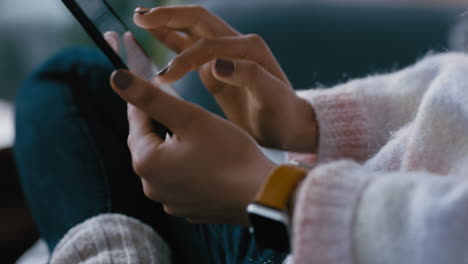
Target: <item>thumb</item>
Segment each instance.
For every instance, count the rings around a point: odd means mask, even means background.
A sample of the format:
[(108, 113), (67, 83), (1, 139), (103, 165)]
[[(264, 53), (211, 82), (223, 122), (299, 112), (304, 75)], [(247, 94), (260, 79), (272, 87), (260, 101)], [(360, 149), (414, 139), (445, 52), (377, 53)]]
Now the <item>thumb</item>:
[(198, 114), (202, 114), (199, 107), (175, 97), (165, 92), (156, 86), (136, 75), (126, 70), (118, 70), (113, 73), (110, 80), (112, 88), (121, 98), (142, 110), (151, 118), (159, 122), (175, 133), (181, 134), (186, 125)]
[(234, 60), (236, 61), (221, 59), (217, 59), (212, 68), (212, 75), (218, 80), (222, 82), (233, 86), (245, 88), (252, 92), (257, 100), (265, 102), (271, 97), (272, 89), (291, 89), (284, 84), (281, 80), (269, 72), (264, 68), (258, 64), (251, 61), (241, 60)]

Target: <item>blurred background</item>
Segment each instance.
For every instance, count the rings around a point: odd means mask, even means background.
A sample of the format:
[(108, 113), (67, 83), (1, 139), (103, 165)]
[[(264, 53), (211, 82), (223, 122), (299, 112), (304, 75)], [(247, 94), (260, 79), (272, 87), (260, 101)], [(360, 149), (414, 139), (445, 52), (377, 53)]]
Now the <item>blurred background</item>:
[[(373, 72), (382, 72), (399, 69), (432, 52), (443, 52), (451, 50), (464, 51), (468, 48), (468, 0), (293, 0), (216, 0), (206, 1), (172, 0), (161, 1), (149, 0), (109, 0), (110, 3), (133, 30), (142, 44), (160, 66), (167, 63), (171, 55), (167, 50), (151, 40), (144, 32), (132, 26), (131, 20), (135, 5), (151, 6), (186, 3), (203, 3), (242, 32), (260, 33), (269, 44), (295, 87), (327, 86), (350, 78), (363, 76)], [(35, 68), (51, 56), (67, 48), (75, 46), (94, 46), (91, 41), (60, 0), (0, 0), (0, 7), (0, 256), (5, 256), (0, 263), (11, 263), (37, 240), (38, 234), (23, 200), (17, 177), (11, 150), (14, 132), (13, 120), (15, 95), (22, 81)], [(199, 88), (196, 92), (185, 96), (190, 100), (201, 104), (212, 111), (222, 114), (203, 89)], [(187, 87), (202, 86), (193, 74), (178, 85)], [(44, 263), (37, 259), (23, 263)]]
[[(0, 5), (0, 95), (0, 99), (13, 100), (17, 89), (20, 83), (29, 72), (50, 56), (70, 46), (85, 45), (92, 45), (89, 39), (65, 7), (60, 0), (39, 0), (35, 1), (17, 0), (1, 0)], [(176, 4), (186, 2), (202, 2), (204, 1), (176, 0), (157, 1), (153, 0), (108, 0), (130, 26), (134, 7), (139, 4), (146, 6), (152, 6), (164, 4)], [(339, 2), (348, 3), (352, 2), (376, 4), (390, 2), (397, 4), (448, 6), (453, 5), (463, 5), (466, 0), (329, 0), (328, 2)], [(148, 39), (145, 40), (143, 31), (135, 30), (138, 36), (148, 48)], [(233, 0), (218, 0), (218, 2), (237, 2)], [(163, 63), (165, 57), (155, 56)], [(307, 0), (310, 2), (315, 0)]]
[[(28, 73), (49, 57), (68, 47), (83, 45), (92, 45), (91, 41), (65, 7), (60, 0), (39, 0), (35, 1), (17, 0), (1, 0), (0, 5), (0, 32), (1, 36), (0, 45), (0, 99), (13, 100), (18, 86)], [(134, 1), (110, 0), (109, 2), (130, 27), (132, 26), (131, 19), (135, 6), (139, 4), (149, 6), (164, 4), (168, 1)], [(183, 1), (170, 1), (175, 4)], [(142, 31), (135, 30), (142, 35)]]

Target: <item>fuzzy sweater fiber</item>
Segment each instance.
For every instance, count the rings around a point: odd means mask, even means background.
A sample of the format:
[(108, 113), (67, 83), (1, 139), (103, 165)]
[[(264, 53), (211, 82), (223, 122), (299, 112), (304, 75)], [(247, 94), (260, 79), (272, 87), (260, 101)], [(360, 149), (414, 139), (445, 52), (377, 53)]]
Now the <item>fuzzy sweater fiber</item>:
[[(298, 94), (310, 102), (316, 111), (320, 133), (316, 169), (312, 170), (300, 186), (293, 222), (293, 255), (287, 262), (322, 264), (395, 264), (468, 263), (468, 141), (468, 56), (461, 54), (444, 54), (425, 58), (416, 64), (404, 70), (389, 74), (370, 76), (328, 89), (303, 91)], [(99, 263), (93, 255), (75, 252), (88, 249), (77, 246), (80, 242), (77, 232), (91, 228), (89, 222), (76, 227), (66, 235), (53, 254), (52, 263), (62, 263), (58, 257), (72, 254), (83, 256), (81, 263)], [(166, 259), (160, 256), (168, 253), (164, 245), (154, 232), (146, 236), (155, 242), (154, 250), (146, 249), (142, 251), (153, 255), (151, 262), (140, 261), (146, 254), (134, 254), (132, 261), (112, 261), (112, 263), (165, 263)], [(117, 248), (129, 247), (141, 253), (139, 243), (146, 243), (142, 238), (128, 243), (111, 243), (99, 250), (114, 252)], [(105, 240), (110, 233), (103, 232), (81, 236), (86, 239)], [(115, 216), (108, 216), (107, 220), (93, 223), (103, 226)], [(131, 238), (131, 233), (142, 229), (133, 227), (125, 233)], [(118, 255), (100, 253), (116, 260)]]

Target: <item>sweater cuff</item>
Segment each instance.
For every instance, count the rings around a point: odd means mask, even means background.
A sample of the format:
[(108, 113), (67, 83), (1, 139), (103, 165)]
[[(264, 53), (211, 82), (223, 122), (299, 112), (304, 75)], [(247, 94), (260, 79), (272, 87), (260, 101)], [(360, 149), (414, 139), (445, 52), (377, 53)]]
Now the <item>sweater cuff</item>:
[(363, 161), (367, 159), (369, 154), (368, 146), (369, 138), (369, 124), (366, 112), (356, 93), (340, 89), (335, 88), (324, 90), (309, 90), (298, 92), (298, 95), (308, 101), (314, 108), (319, 128), (319, 140), (317, 156), (319, 163), (344, 158), (349, 158), (358, 161)]
[(359, 164), (349, 161), (340, 161), (317, 167), (311, 171), (300, 187), (294, 211), (293, 228), (293, 248), (294, 264), (306, 263), (311, 264), (321, 263), (353, 264), (353, 229), (356, 209), (358, 205), (361, 194), (371, 179), (371, 174), (365, 172)]
[(72, 228), (61, 240), (52, 253), (50, 264), (81, 263), (86, 263), (90, 264), (99, 263), (131, 263), (170, 264), (170, 251), (161, 237), (159, 237), (153, 229), (145, 224), (133, 218), (117, 214), (103, 214), (92, 218)]

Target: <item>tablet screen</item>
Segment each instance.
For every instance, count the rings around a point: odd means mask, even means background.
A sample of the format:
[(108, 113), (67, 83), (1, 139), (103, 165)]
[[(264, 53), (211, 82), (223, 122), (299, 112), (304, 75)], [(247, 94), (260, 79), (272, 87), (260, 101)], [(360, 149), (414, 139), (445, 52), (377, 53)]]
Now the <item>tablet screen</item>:
[[(130, 69), (135, 73), (147, 80), (151, 80), (159, 70), (144, 50), (131, 35), (127, 35), (128, 28), (111, 7), (105, 0), (62, 0), (71, 11), (91, 37), (117, 69)], [(125, 42), (123, 38), (127, 38)]]

